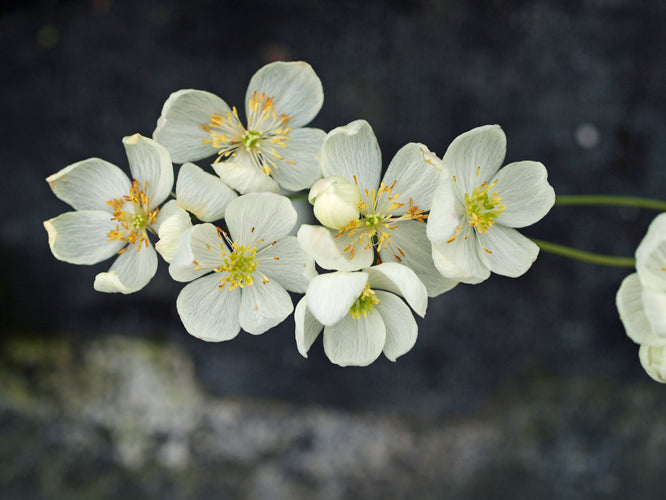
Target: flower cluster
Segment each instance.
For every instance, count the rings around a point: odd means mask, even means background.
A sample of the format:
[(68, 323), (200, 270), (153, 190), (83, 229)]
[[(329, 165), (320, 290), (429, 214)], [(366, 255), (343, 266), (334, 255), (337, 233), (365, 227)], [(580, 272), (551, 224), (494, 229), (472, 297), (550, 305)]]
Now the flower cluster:
[[(241, 329), (255, 335), (264, 333), (294, 313), (296, 347), (304, 357), (323, 330), (323, 349), (332, 362), (341, 365), (367, 366), (383, 354), (392, 361), (409, 351), (417, 340), (417, 324), (413, 314), (425, 316), (428, 298), (440, 295), (460, 283), (481, 283), (493, 272), (514, 278), (526, 272), (537, 257), (538, 247), (516, 230), (541, 220), (554, 204), (555, 196), (543, 164), (527, 160), (502, 167), (506, 146), (505, 134), (497, 124), (476, 128), (455, 138), (441, 159), (422, 143), (408, 143), (395, 154), (383, 175), (380, 149), (371, 125), (361, 119), (329, 131), (304, 127), (318, 114), (323, 102), (322, 84), (313, 69), (304, 62), (275, 62), (262, 68), (252, 77), (245, 98), (245, 122), (236, 109), (212, 93), (190, 89), (176, 91), (166, 100), (151, 139), (136, 134), (124, 139), (132, 178), (110, 163), (94, 158), (71, 165), (46, 179), (56, 195), (75, 209), (43, 223), (55, 258), (77, 264), (93, 264), (117, 255), (110, 271), (96, 275), (94, 289), (104, 292), (134, 293), (144, 287), (157, 271), (157, 253), (168, 263), (172, 279), (187, 283), (179, 294), (175, 305), (187, 332), (205, 341), (231, 340)], [(297, 215), (288, 194), (306, 189), (318, 224), (304, 224), (296, 229)], [(213, 174), (193, 163), (208, 158)], [(290, 293), (304, 294), (294, 309)], [(180, 165), (174, 192), (173, 162)]]

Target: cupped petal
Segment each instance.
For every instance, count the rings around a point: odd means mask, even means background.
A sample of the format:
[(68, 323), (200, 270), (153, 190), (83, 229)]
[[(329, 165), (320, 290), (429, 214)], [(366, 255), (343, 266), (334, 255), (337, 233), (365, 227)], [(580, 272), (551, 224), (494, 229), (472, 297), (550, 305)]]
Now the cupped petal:
[(467, 225), (456, 238), (447, 242), (438, 244), (432, 243), (432, 256), (436, 268), (445, 278), (470, 284), (477, 284), (488, 278), (491, 273), (487, 263), (482, 258), (480, 254), (481, 250), (474, 232)]
[(216, 227), (209, 223), (195, 225), (181, 235), (179, 245), (173, 257), (169, 267), (169, 272), (174, 280), (183, 282), (190, 281), (200, 277), (218, 267), (223, 263), (222, 253), (228, 253), (228, 249)]
[(628, 337), (636, 343), (655, 346), (666, 345), (666, 337), (658, 337), (653, 330), (651, 325), (646, 315), (642, 294), (643, 290), (639, 277), (637, 273), (632, 273), (624, 279), (616, 295), (616, 305), (622, 322)]
[(349, 245), (353, 243), (352, 238), (321, 226), (302, 224), (298, 231), (297, 236), (300, 245), (315, 261), (321, 267), (328, 270), (355, 271), (372, 265), (374, 258), (374, 252), (371, 248), (357, 247), (352, 258), (350, 252), (343, 250)]
[(364, 272), (352, 272), (340, 271), (316, 276), (309, 284), (306, 294), (308, 308), (319, 322), (326, 326), (339, 322), (349, 311), (351, 307), (362, 292), (368, 280), (368, 274)]
[(263, 281), (256, 279), (253, 284), (242, 289), (239, 316), (239, 321), (242, 329), (251, 334), (256, 335), (261, 334), (285, 320), (294, 311), (290, 296), (280, 284), (273, 280)]
[(164, 146), (154, 140), (144, 137), (138, 134), (122, 138), (125, 148), (133, 178), (137, 180), (140, 189), (144, 190), (149, 199), (149, 204), (151, 208), (158, 206), (169, 196), (174, 182), (174, 174), (170, 154)]
[(412, 270), (426, 287), (428, 296), (434, 297), (452, 289), (457, 285), (458, 281), (443, 277), (438, 271), (434, 263), (432, 253), (432, 246), (426, 235), (426, 224), (418, 221), (400, 221), (395, 225), (399, 226), (391, 233), (391, 237), (388, 241), (388, 247), (379, 249), (379, 256), (383, 262), (399, 262)]
[(320, 80), (310, 65), (304, 62), (274, 62), (266, 65), (256, 72), (251, 79), (245, 96), (246, 110), (246, 116), (251, 117), (249, 102), (255, 92), (266, 95), (266, 97), (273, 97), (274, 108), (277, 115), (286, 115), (290, 117), (288, 126), (294, 129), (306, 125), (317, 115), (323, 103), (323, 88)]
[(240, 325), (238, 317), (241, 300), (241, 288), (231, 290), (227, 287), (219, 289), (219, 278), (214, 274), (199, 278), (185, 286), (178, 296), (176, 303), (178, 313), (188, 333), (204, 341), (215, 342), (230, 340), (237, 336), (240, 329)]
[(224, 100), (213, 94), (205, 91), (190, 89), (183, 89), (171, 94), (165, 103), (152, 138), (164, 145), (171, 155), (172, 161), (176, 163), (182, 163), (195, 161), (212, 156), (217, 152), (210, 142), (210, 133), (204, 129), (209, 123), (213, 114), (224, 116), (232, 111)]
[(450, 170), (462, 193), (470, 193), (483, 182), (488, 181), (497, 173), (504, 159), (506, 151), (506, 136), (499, 125), (487, 125), (472, 129), (456, 137), (449, 146), (443, 158), (443, 162)]
[(383, 350), (384, 353), (389, 360), (394, 361), (400, 356), (411, 350), (415, 344), (418, 333), (418, 326), (409, 308), (400, 298), (393, 294), (379, 290), (376, 292), (380, 302), (376, 305), (377, 312), (381, 315), (386, 331), (386, 338)]
[(159, 239), (155, 246), (156, 250), (164, 259), (167, 263), (171, 262), (180, 242), (180, 236), (186, 231), (192, 227), (191, 218), (187, 211), (177, 205), (176, 200), (171, 200), (162, 206), (159, 211), (153, 227), (157, 234)]
[(553, 187), (548, 183), (546, 167), (542, 164), (534, 161), (522, 161), (507, 165), (500, 170), (495, 178), (498, 182), (493, 189), (501, 198), (501, 204), (507, 207), (497, 216), (496, 223), (511, 227), (518, 228), (531, 225), (543, 218), (553, 206), (555, 201), (555, 193)]
[(275, 161), (277, 168), (273, 173), (274, 180), (284, 189), (291, 191), (298, 191), (310, 188), (315, 181), (321, 177), (321, 170), (319, 162), (319, 154), (326, 134), (323, 130), (311, 128), (300, 128), (289, 133), (289, 141), (287, 147), (278, 151), (282, 158)]
[(539, 248), (534, 242), (522, 235), (515, 229), (496, 224), (484, 233), (478, 233), (479, 244), (485, 253), (484, 257), (489, 266), (491, 271), (497, 274), (514, 278), (522, 275), (529, 269), (538, 256)]
[(324, 327), (323, 341), (325, 353), (331, 362), (341, 366), (367, 366), (377, 359), (383, 350), (386, 339), (386, 331), (384, 322), (379, 312), (355, 319), (349, 314), (344, 317), (336, 324)]
[(239, 196), (217, 176), (208, 173), (196, 165), (189, 163), (185, 163), (180, 168), (176, 185), (176, 196), (178, 205), (192, 213), (200, 220), (204, 222), (213, 222), (223, 218), (227, 204)]
[(66, 167), (50, 176), (46, 180), (56, 196), (77, 210), (97, 210), (112, 213), (113, 209), (107, 202), (114, 199), (120, 199), (129, 193), (131, 182), (125, 173), (118, 167), (104, 160), (97, 158), (89, 158)]
[(284, 196), (273, 193), (249, 193), (234, 200), (227, 205), (226, 214), (226, 222), (232, 239), (242, 245), (256, 246), (260, 249), (288, 235), (297, 222), (297, 213), (291, 201)]
[(336, 175), (343, 177), (352, 183), (356, 183), (359, 187), (364, 200), (368, 205), (372, 204), (363, 190), (371, 191), (378, 188), (381, 169), (381, 152), (375, 135), (370, 125), (364, 120), (357, 120), (345, 126), (335, 128), (327, 134), (321, 149), (321, 162), (322, 176), (327, 177)]
[(216, 173), (224, 183), (242, 194), (256, 192), (279, 192), (279, 185), (274, 179), (253, 165), (252, 161), (248, 154), (240, 152), (234, 159), (221, 162), (213, 163), (212, 167)]
[(116, 221), (112, 221), (109, 214), (101, 211), (87, 210), (73, 212), (68, 212), (44, 222), (44, 226), (48, 233), (49, 245), (53, 254), (57, 259), (74, 264), (94, 264), (109, 258), (118, 252), (127, 243), (117, 239), (110, 241), (107, 234), (116, 228)]
[(310, 282), (317, 274), (315, 268), (313, 259), (303, 250), (295, 236), (286, 236), (261, 252), (257, 271), (266, 275), (269, 280), (275, 280), (288, 291), (299, 293), (305, 293)]
[(94, 285), (94, 289), (101, 292), (130, 294), (140, 290), (147, 285), (155, 274), (157, 269), (157, 255), (151, 244), (147, 246), (137, 247), (137, 243), (127, 246), (124, 252), (119, 255), (112, 265), (108, 272), (99, 273), (95, 278)]
[(299, 352), (303, 357), (307, 358), (307, 354), (310, 348), (323, 329), (323, 325), (317, 321), (308, 309), (306, 298), (302, 297), (298, 303), (294, 311), (295, 331), (296, 344)]
[(666, 383), (666, 346), (657, 346), (641, 345), (639, 349), (639, 359), (644, 369), (648, 375), (656, 381), (662, 383)]
[(432, 207), (428, 217), (426, 230), (428, 239), (432, 242), (437, 244), (446, 242), (452, 237), (460, 223), (457, 207), (459, 204), (454, 193), (453, 182), (448, 170), (441, 175), (434, 193), (432, 201)]
[(645, 236), (639, 245), (636, 252), (636, 267), (642, 283), (646, 287), (662, 292), (666, 293), (666, 213), (657, 216), (651, 223)]
[(658, 292), (644, 286), (642, 293), (642, 297), (644, 306), (645, 314), (651, 326), (652, 331), (659, 337), (666, 339), (666, 293)]
[(388, 262), (383, 263), (363, 270), (368, 274), (368, 283), (373, 290), (382, 290), (389, 291), (404, 297), (408, 304), (422, 317), (424, 316), (426, 311), (428, 298), (426, 288), (422, 282), (412, 270), (406, 266), (398, 263)]

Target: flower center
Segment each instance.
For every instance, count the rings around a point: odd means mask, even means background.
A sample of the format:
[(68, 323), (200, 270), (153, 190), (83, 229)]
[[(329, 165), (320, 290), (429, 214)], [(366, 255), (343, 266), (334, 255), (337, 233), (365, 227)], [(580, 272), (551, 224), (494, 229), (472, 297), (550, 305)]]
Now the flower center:
[(221, 290), (229, 283), (229, 291), (238, 287), (242, 288), (254, 284), (253, 274), (257, 266), (256, 256), (257, 248), (249, 245), (242, 246), (235, 242), (232, 242), (232, 253), (223, 252), (221, 255), (223, 259), (223, 264), (218, 268), (213, 269), (216, 272), (227, 272), (227, 276), (221, 279), (222, 284), (218, 286)]
[(367, 282), (361, 294), (350, 308), (349, 312), (354, 319), (359, 319), (361, 316), (365, 318), (367, 315), (372, 313), (376, 305), (380, 303), (375, 291), (371, 289)]
[(261, 134), (259, 132), (251, 130), (247, 130), (242, 136), (242, 140), (245, 147), (248, 151), (252, 150), (257, 144), (261, 138)]
[(465, 192), (465, 212), (470, 226), (475, 227), (478, 232), (486, 233), (495, 223), (496, 218), (505, 210), (506, 205), (500, 205), (502, 198), (498, 196), (496, 191), (491, 193), (488, 191), (497, 184), (497, 179), (489, 184), (485, 182), (478, 187), (474, 189), (471, 196)]
[[(150, 200), (146, 193), (148, 183), (146, 182), (143, 190), (139, 189), (138, 181), (134, 178), (129, 194), (119, 199), (113, 199), (105, 202), (114, 209), (111, 219), (117, 221), (116, 228), (107, 234), (109, 241), (118, 239), (126, 242), (130, 244), (134, 244), (138, 242), (137, 250), (140, 250), (142, 245), (149, 246), (149, 240), (147, 236), (147, 231), (151, 225), (155, 222), (159, 209), (155, 208), (151, 210), (149, 204)], [(125, 251), (126, 247), (117, 252), (121, 253)]]

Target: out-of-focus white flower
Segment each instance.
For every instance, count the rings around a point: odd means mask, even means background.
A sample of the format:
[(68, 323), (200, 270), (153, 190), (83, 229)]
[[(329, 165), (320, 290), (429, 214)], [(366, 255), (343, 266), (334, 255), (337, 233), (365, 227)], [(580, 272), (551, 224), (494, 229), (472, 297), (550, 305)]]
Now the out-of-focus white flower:
[(417, 325), (409, 308), (399, 296), (403, 297), (416, 313), (423, 317), (427, 306), (427, 290), (412, 270), (401, 264), (388, 262), (357, 272), (340, 271), (317, 276), (311, 282), (304, 297), (297, 304), (294, 314), (296, 329), (296, 341), (299, 352), (305, 357), (311, 346), (323, 329), (323, 341), (325, 353), (333, 363), (343, 366), (365, 366), (375, 361), (382, 352), (392, 361), (409, 351), (415, 343), (417, 336)]
[(514, 229), (531, 225), (545, 216), (554, 204), (555, 194), (547, 179), (547, 171), (541, 163), (530, 161), (523, 161), (510, 164), (500, 169), (505, 156), (506, 146), (506, 136), (498, 125), (487, 125), (470, 130), (457, 137), (448, 148), (442, 161), (452, 174), (455, 210), (458, 221), (454, 235), (449, 233), (450, 207), (448, 189), (443, 196), (436, 193), (428, 224), (428, 237), (433, 243), (433, 256), (436, 267), (446, 277), (467, 283), (478, 283), (488, 278), (491, 272), (511, 277), (518, 277), (527, 271), (538, 255), (538, 246)]
[(235, 107), (230, 108), (224, 100), (209, 92), (191, 89), (180, 90), (172, 94), (165, 103), (153, 135), (154, 139), (166, 146), (176, 163), (190, 162), (217, 155), (213, 168), (225, 183), (242, 193), (262, 191), (278, 192), (279, 188), (294, 191), (308, 188), (321, 176), (317, 158), (325, 133), (321, 129), (303, 128), (318, 114), (323, 102), (322, 84), (311, 66), (304, 62), (274, 62), (263, 67), (252, 77), (245, 97), (247, 126), (243, 125)]
[(343, 228), (348, 225), (351, 221), (359, 218), (361, 199), (361, 195), (358, 186), (349, 182), (341, 176), (330, 176), (315, 182), (310, 190), (308, 197), (309, 202), (314, 205), (314, 213), (316, 218), (325, 226), (329, 228), (338, 230)]
[[(375, 261), (375, 251), (382, 262), (399, 262), (412, 269), (425, 285), (430, 296), (436, 296), (454, 287), (458, 282), (442, 277), (434, 266), (430, 242), (426, 236), (426, 213), (431, 207), (434, 191), (448, 176), (448, 171), (437, 157), (422, 144), (409, 143), (397, 152), (381, 181), (381, 154), (374, 132), (367, 122), (359, 120), (333, 130), (326, 136), (321, 153), (321, 168), (325, 179), (331, 176), (341, 177), (358, 188), (361, 194), (361, 201), (358, 207), (360, 216), (352, 219), (340, 229), (331, 229), (320, 226), (303, 225), (298, 232), (299, 241), (322, 268), (333, 270), (354, 271), (371, 266)], [(454, 212), (448, 227), (450, 234), (455, 228)]]
[(641, 364), (648, 375), (656, 381), (662, 383), (666, 383), (666, 346), (659, 346), (641, 345), (639, 348), (639, 357)]
[(108, 272), (99, 273), (95, 278), (94, 287), (97, 291), (131, 293), (144, 287), (156, 273), (157, 257), (147, 232), (156, 232), (159, 205), (168, 197), (173, 184), (173, 168), (168, 151), (155, 141), (136, 134), (124, 138), (123, 142), (128, 158), (133, 180), (129, 179), (117, 166), (97, 158), (91, 158), (71, 165), (46, 179), (56, 196), (76, 209), (44, 222), (49, 238), (49, 245), (54, 256), (60, 260), (76, 264), (94, 264), (119, 254)]
[(282, 322), (294, 310), (288, 291), (303, 293), (316, 273), (313, 260), (301, 249), (296, 238), (288, 235), (296, 222), (296, 211), (288, 198), (272, 193), (252, 193), (234, 199), (226, 206), (225, 217), (229, 235), (210, 223), (198, 224), (182, 234), (179, 247), (169, 267), (170, 274), (177, 281), (192, 281), (181, 290), (176, 303), (178, 312), (187, 331), (192, 335), (205, 341), (221, 341), (233, 339), (241, 328), (252, 334), (260, 334)]

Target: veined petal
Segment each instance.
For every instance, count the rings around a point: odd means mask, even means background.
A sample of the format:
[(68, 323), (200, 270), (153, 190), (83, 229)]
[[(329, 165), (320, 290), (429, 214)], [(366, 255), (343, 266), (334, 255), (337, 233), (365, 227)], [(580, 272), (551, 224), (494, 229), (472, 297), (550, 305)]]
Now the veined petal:
[(223, 218), (227, 204), (239, 196), (218, 177), (204, 171), (199, 167), (191, 163), (185, 163), (180, 168), (176, 185), (176, 196), (178, 205), (194, 214), (200, 220), (204, 222), (213, 222)]
[(364, 272), (368, 273), (368, 283), (373, 290), (384, 290), (389, 291), (404, 297), (408, 304), (422, 317), (425, 315), (428, 300), (426, 288), (414, 272), (406, 266), (401, 264), (390, 262), (384, 262), (384, 263), (365, 269)]
[(324, 327), (310, 312), (307, 307), (306, 299), (304, 296), (298, 303), (294, 311), (295, 331), (296, 344), (299, 352), (302, 356), (307, 358), (307, 353), (314, 342)]
[(284, 196), (273, 193), (251, 193), (242, 196), (229, 203), (226, 210), (226, 222), (232, 239), (243, 245), (256, 246), (260, 249), (288, 235), (296, 223), (297, 219), (297, 213), (290, 200)]
[(448, 171), (442, 173), (434, 193), (432, 201), (432, 207), (427, 222), (427, 236), (430, 241), (434, 243), (444, 243), (450, 239), (459, 225), (459, 218), (456, 209), (458, 202), (454, 193), (453, 184), (451, 176)]
[(110, 219), (110, 215), (106, 212), (90, 210), (82, 210), (74, 212), (68, 212), (44, 222), (44, 226), (48, 233), (49, 244), (53, 254), (57, 259), (74, 264), (93, 264), (108, 259), (119, 251), (127, 243), (119, 240), (109, 241), (108, 232), (116, 228), (116, 223)]
[(294, 129), (306, 125), (317, 115), (323, 103), (323, 88), (320, 80), (310, 65), (301, 61), (297, 62), (274, 62), (266, 65), (255, 73), (249, 83), (245, 98), (246, 106), (246, 116), (250, 116), (249, 102), (255, 92), (274, 98), (275, 111), (279, 115), (283, 114), (291, 117), (288, 126)]
[(181, 235), (180, 242), (169, 267), (169, 273), (175, 281), (191, 281), (210, 272), (221, 265), (223, 261), (221, 254), (229, 251), (215, 226), (209, 223), (195, 225)]
[(344, 317), (336, 324), (329, 326), (325, 326), (323, 341), (325, 352), (330, 361), (341, 366), (366, 366), (376, 360), (383, 350), (386, 339), (386, 331), (384, 322), (379, 312), (355, 319), (349, 314)]
[(518, 277), (525, 273), (536, 259), (539, 251), (538, 246), (515, 229), (496, 224), (485, 233), (478, 233), (477, 237), (482, 249), (486, 254), (485, 259), (489, 264), (490, 270), (498, 274), (510, 277)]
[(176, 303), (178, 312), (185, 328), (190, 334), (204, 341), (215, 342), (233, 339), (240, 330), (238, 315), (241, 299), (241, 288), (230, 290), (226, 287), (219, 290), (219, 278), (216, 273), (195, 280), (183, 288), (178, 296)]
[(309, 284), (306, 294), (308, 308), (317, 320), (325, 326), (334, 324), (341, 320), (349, 311), (351, 307), (362, 292), (368, 280), (368, 274), (364, 272), (352, 272), (340, 271), (316, 276)]
[(666, 345), (666, 337), (659, 338), (654, 332), (646, 315), (642, 296), (643, 288), (637, 273), (632, 273), (624, 279), (617, 293), (616, 299), (616, 303), (621, 320), (630, 339), (637, 343), (641, 344), (657, 346), (662, 345)]
[(272, 178), (253, 165), (249, 155), (245, 153), (240, 152), (233, 160), (229, 160), (212, 164), (213, 169), (223, 182), (232, 188), (238, 191), (242, 194), (254, 192), (273, 192), (277, 193), (279, 189), (277, 182)]
[(345, 235), (338, 236), (338, 232), (330, 230), (322, 226), (317, 226), (304, 224), (298, 230), (297, 237), (300, 245), (315, 261), (321, 267), (328, 270), (355, 271), (372, 265), (374, 258), (374, 251), (370, 248), (357, 247), (352, 259), (348, 251), (343, 251), (346, 246), (350, 244), (351, 238)]
[(645, 236), (639, 245), (636, 252), (636, 268), (643, 286), (654, 289), (655, 291), (666, 292), (666, 213), (657, 216), (651, 223)]
[(398, 296), (380, 290), (376, 292), (380, 302), (376, 307), (377, 311), (381, 315), (386, 331), (386, 338), (383, 350), (384, 353), (389, 360), (394, 361), (400, 356), (411, 350), (416, 341), (418, 332), (418, 327), (411, 312), (405, 303)]
[(666, 341), (666, 293), (659, 292), (643, 286), (642, 297), (644, 306), (645, 314), (655, 335), (662, 338)]
[(475, 128), (456, 137), (449, 146), (443, 158), (443, 162), (450, 170), (463, 193), (472, 193), (473, 189), (485, 181), (489, 181), (498, 171), (504, 159), (506, 150), (506, 136), (499, 125), (487, 125)]
[(490, 274), (490, 269), (479, 253), (481, 251), (475, 233), (467, 227), (466, 234), (462, 232), (452, 241), (438, 244), (432, 243), (432, 255), (435, 266), (440, 273), (446, 278), (456, 281), (472, 284), (476, 284), (481, 282), (488, 278)]
[(99, 273), (95, 278), (94, 285), (94, 289), (101, 292), (130, 294), (140, 290), (145, 287), (155, 274), (157, 269), (157, 255), (152, 245), (144, 246), (138, 250), (137, 244), (130, 244), (126, 249), (114, 262), (108, 272)]
[(289, 133), (289, 141), (287, 147), (278, 151), (282, 158), (275, 161), (277, 168), (273, 173), (273, 178), (282, 188), (291, 191), (298, 191), (310, 188), (315, 181), (321, 177), (321, 171), (319, 163), (319, 154), (326, 134), (323, 130), (311, 128), (300, 128)]
[(365, 188), (370, 191), (378, 188), (381, 169), (381, 152), (375, 135), (370, 125), (365, 120), (357, 120), (345, 126), (338, 127), (329, 132), (322, 146), (321, 155), (322, 176), (327, 177), (335, 175), (343, 177), (352, 183), (357, 184), (365, 201), (369, 202), (364, 192)]
[(656, 381), (662, 383), (666, 383), (666, 346), (657, 346), (641, 345), (639, 349), (639, 357), (641, 364), (648, 375)]
[(162, 206), (153, 225), (153, 229), (157, 232), (159, 239), (155, 246), (156, 250), (164, 259), (167, 263), (171, 262), (180, 242), (180, 236), (186, 231), (192, 227), (190, 215), (182, 208), (178, 206), (176, 200), (171, 200)]
[(258, 279), (251, 285), (243, 288), (241, 294), (241, 301), (239, 313), (239, 321), (242, 329), (251, 334), (257, 335), (265, 332), (285, 320), (293, 312), (293, 305), (287, 291), (276, 281), (269, 280), (264, 282)]
[(70, 205), (77, 210), (97, 210), (112, 213), (114, 209), (106, 202), (113, 199), (119, 199), (128, 194), (130, 189), (131, 183), (126, 174), (118, 167), (104, 160), (97, 158), (89, 158), (66, 167), (46, 179), (56, 196)]
[(273, 246), (262, 251), (261, 259), (256, 270), (266, 275), (271, 280), (275, 280), (287, 290), (292, 292), (305, 293), (310, 281), (317, 275), (314, 264), (314, 260), (303, 250), (295, 236), (287, 236), (277, 241)]
[(498, 181), (494, 189), (502, 199), (501, 203), (507, 208), (497, 216), (496, 223), (511, 227), (518, 228), (528, 226), (543, 218), (553, 206), (555, 201), (555, 192), (547, 180), (547, 171), (542, 163), (531, 161), (522, 161), (507, 165), (500, 170), (496, 177)]
[(189, 89), (183, 89), (171, 94), (165, 103), (153, 134), (154, 139), (165, 146), (171, 155), (172, 161), (176, 163), (182, 163), (200, 160), (214, 155), (217, 151), (210, 143), (206, 144), (204, 141), (210, 139), (210, 134), (201, 126), (207, 126), (213, 114), (224, 116), (232, 110), (222, 99), (211, 93), (199, 90)]
[(173, 167), (169, 153), (164, 146), (153, 140), (136, 134), (122, 138), (124, 144), (133, 178), (137, 180), (142, 190), (147, 182), (145, 191), (149, 198), (151, 208), (158, 206), (168, 197), (173, 186), (174, 178)]

